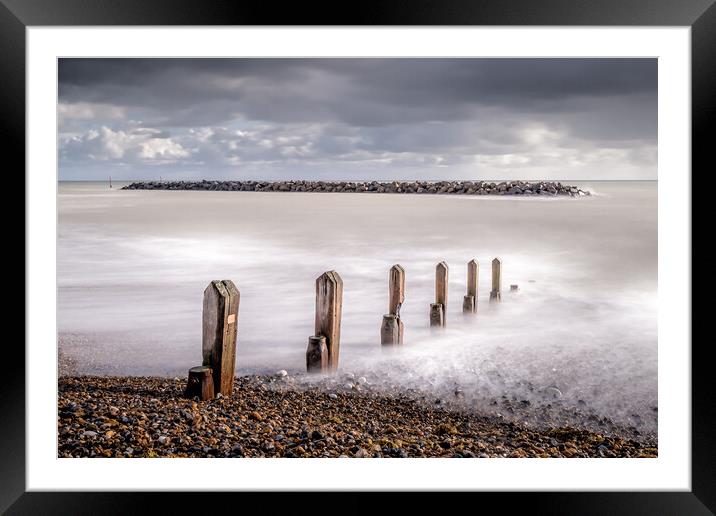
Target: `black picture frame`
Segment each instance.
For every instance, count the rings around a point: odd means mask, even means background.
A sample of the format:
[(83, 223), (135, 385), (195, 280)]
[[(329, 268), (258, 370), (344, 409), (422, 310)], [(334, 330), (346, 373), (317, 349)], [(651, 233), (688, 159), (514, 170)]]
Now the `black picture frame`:
[[(0, 132), (6, 156), (17, 170), (25, 168), (25, 29), (30, 26), (179, 25), (414, 25), (687, 26), (691, 27), (692, 61), (692, 179), (704, 176), (710, 162), (709, 139), (716, 115), (716, 0), (433, 0), (373, 0), (352, 4), (311, 2), (282, 4), (213, 0), (0, 0), (0, 114)], [(712, 362), (708, 360), (710, 339), (668, 344), (692, 347), (692, 492), (551, 493), (485, 493), (478, 496), (510, 505), (528, 503), (530, 512), (554, 514), (713, 514), (716, 510), (716, 449), (714, 436), (716, 426)], [(161, 496), (162, 514), (189, 508), (186, 493), (157, 494), (121, 493), (28, 493), (25, 488), (25, 355), (18, 346), (6, 346), (6, 353), (14, 349), (17, 355), (9, 358), (14, 367), (6, 368), (0, 399), (0, 511), (10, 514), (126, 514), (147, 506), (147, 500)], [(212, 495), (212, 503), (229, 503), (228, 495)], [(243, 499), (243, 509), (266, 501)], [(421, 503), (422, 495), (414, 494), (412, 499)], [(373, 505), (363, 497), (360, 505)], [(294, 501), (301, 508), (309, 505)], [(342, 507), (352, 507), (343, 500)]]

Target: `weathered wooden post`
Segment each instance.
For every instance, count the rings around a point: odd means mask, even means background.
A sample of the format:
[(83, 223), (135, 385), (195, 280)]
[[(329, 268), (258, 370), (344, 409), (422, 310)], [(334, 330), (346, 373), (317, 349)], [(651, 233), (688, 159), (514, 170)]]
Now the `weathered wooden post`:
[(389, 301), (388, 314), (384, 315), (381, 327), (381, 345), (403, 345), (403, 340), (404, 326), (400, 316), (400, 310), (405, 298), (405, 272), (401, 265), (396, 264), (389, 270)]
[(231, 395), (232, 391), (235, 371), (236, 345), (240, 292), (231, 280), (227, 280), (211, 282), (204, 291), (203, 306), (202, 341), (203, 365), (211, 367), (214, 381), (214, 390), (216, 394), (220, 393), (225, 396)]
[(430, 319), (430, 327), (440, 327), (444, 326), (444, 322), (443, 305), (436, 303), (430, 303), (430, 311), (429, 315)]
[(402, 335), (403, 325), (398, 316), (391, 314), (387, 314), (383, 316), (381, 328), (381, 344), (384, 346), (395, 346), (402, 345)]
[(389, 307), (388, 314), (399, 315), (399, 310), (405, 299), (405, 272), (402, 266), (398, 264), (392, 266), (389, 272)]
[(309, 338), (306, 354), (306, 364), (308, 372), (323, 372), (328, 370), (329, 362), (329, 355), (325, 337), (321, 335), (314, 335)]
[(430, 326), (446, 326), (447, 299), (448, 289), (448, 265), (443, 261), (436, 265), (435, 299), (435, 303), (431, 304), (430, 309)]
[(467, 295), (465, 295), (463, 305), (463, 313), (475, 313), (477, 310), (477, 293), (479, 266), (478, 262), (474, 259), (467, 263)]
[(190, 369), (188, 379), (187, 386), (185, 392), (185, 396), (189, 398), (198, 397), (200, 400), (205, 401), (210, 400), (214, 398), (214, 381), (212, 373), (212, 368), (208, 366), (199, 366)]
[(325, 337), (328, 354), (328, 362), (326, 371), (336, 371), (338, 366), (340, 343), (340, 330), (342, 311), (343, 282), (339, 274), (333, 270), (321, 275), (316, 281), (316, 302), (315, 325), (315, 335)]
[(500, 289), (501, 281), (501, 260), (498, 258), (494, 258), (492, 261), (492, 289), (490, 293), (490, 301), (494, 301), (498, 302), (501, 301), (501, 293)]

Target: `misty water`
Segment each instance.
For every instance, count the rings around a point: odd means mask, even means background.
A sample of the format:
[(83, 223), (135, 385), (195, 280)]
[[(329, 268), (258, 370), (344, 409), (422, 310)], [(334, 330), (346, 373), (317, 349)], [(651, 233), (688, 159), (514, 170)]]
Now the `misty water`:
[[(482, 412), (532, 423), (565, 424), (601, 429), (616, 427), (654, 436), (657, 425), (657, 182), (610, 182), (576, 183), (595, 194), (587, 199), (327, 193), (121, 191), (117, 184), (60, 182), (58, 189), (58, 335), (60, 351), (78, 374), (185, 376), (189, 367), (200, 364), (202, 292), (212, 279), (232, 279), (241, 291), (236, 373), (304, 372), (307, 337), (313, 333), (315, 280), (323, 271), (338, 270), (345, 284), (339, 369), (367, 377), (371, 383), (418, 389), (429, 399), (445, 399)], [(381, 351), (379, 329), (388, 301), (388, 269), (399, 262), (406, 270), (406, 300), (400, 312), (405, 325), (405, 346), (396, 354)], [(434, 297), (435, 264), (444, 259), (449, 265), (448, 329), (437, 333), (428, 327), (428, 308)], [(473, 258), (479, 261), (478, 316), (466, 317), (461, 313), (466, 284), (466, 263)], [(503, 302), (489, 304), (490, 260), (497, 255), (503, 262)], [(520, 285), (516, 294), (508, 291), (511, 284)]]

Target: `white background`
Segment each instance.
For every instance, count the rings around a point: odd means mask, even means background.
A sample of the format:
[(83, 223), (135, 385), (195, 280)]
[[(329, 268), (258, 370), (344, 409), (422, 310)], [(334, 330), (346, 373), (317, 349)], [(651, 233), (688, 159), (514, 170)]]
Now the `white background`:
[[(33, 28), (27, 29), (27, 251), (29, 269), (27, 279), (27, 490), (92, 490), (267, 489), (376, 489), (547, 490), (690, 490), (690, 339), (690, 28), (339, 28)], [(659, 227), (659, 457), (655, 459), (385, 459), (381, 460), (317, 459), (57, 459), (56, 297), (47, 295), (56, 286), (57, 90), (57, 57), (111, 57), (261, 57), (265, 56), (328, 57), (659, 57), (659, 129), (658, 133)]]

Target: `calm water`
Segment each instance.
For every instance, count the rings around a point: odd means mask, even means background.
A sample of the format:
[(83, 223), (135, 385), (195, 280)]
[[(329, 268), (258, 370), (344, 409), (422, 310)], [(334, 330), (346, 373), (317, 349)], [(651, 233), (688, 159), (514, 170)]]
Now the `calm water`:
[[(60, 347), (65, 355), (78, 361), (79, 373), (184, 376), (189, 367), (200, 364), (202, 291), (211, 279), (232, 279), (241, 291), (237, 372), (303, 371), (307, 337), (313, 333), (314, 281), (324, 271), (335, 269), (345, 281), (341, 352), (341, 369), (406, 385), (446, 391), (460, 385), (469, 401), (485, 410), (499, 410), (491, 403), (500, 396), (517, 397), (542, 408), (547, 387), (559, 388), (561, 405), (578, 407), (650, 433), (656, 430), (657, 376), (657, 182), (598, 182), (579, 184), (597, 194), (591, 198), (567, 199), (362, 194), (215, 192), (122, 191), (102, 183), (60, 183), (58, 242), (58, 326)], [(386, 310), (388, 269), (397, 262), (406, 269), (406, 301), (401, 311), (405, 326), (405, 349), (399, 355), (382, 353), (379, 343), (380, 318)], [(437, 335), (428, 329), (428, 307), (434, 295), (434, 266), (443, 259), (450, 265), (448, 331)], [(468, 261), (474, 257), (480, 262), (477, 318), (464, 319), (461, 313)], [(503, 260), (503, 304), (489, 306), (489, 261), (497, 255)], [(518, 294), (508, 292), (510, 283), (520, 285)]]

